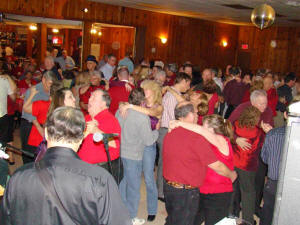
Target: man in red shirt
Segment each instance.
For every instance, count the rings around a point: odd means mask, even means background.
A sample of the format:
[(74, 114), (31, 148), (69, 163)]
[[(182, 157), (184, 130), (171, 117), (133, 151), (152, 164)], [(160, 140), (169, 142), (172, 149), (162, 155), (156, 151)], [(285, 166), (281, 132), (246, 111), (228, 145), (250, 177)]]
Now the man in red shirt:
[(133, 85), (129, 83), (129, 72), (127, 68), (128, 67), (121, 67), (118, 71), (118, 80), (114, 81), (116, 80), (110, 82), (110, 87), (109, 92), (111, 99), (111, 103), (109, 108), (110, 112), (114, 115), (118, 109), (120, 101), (121, 102), (128, 102), (128, 98), (130, 94), (130, 92), (134, 87)]
[(112, 163), (112, 174), (116, 180), (116, 181), (120, 180), (119, 173), (120, 139), (121, 129), (117, 119), (108, 110), (111, 100), (109, 95), (106, 91), (98, 89), (92, 93), (88, 103), (88, 112), (89, 114), (84, 117), (87, 123), (87, 135), (83, 141), (80, 149), (78, 153), (79, 157), (84, 161), (91, 164), (96, 164), (108, 170), (108, 158), (105, 150), (103, 141), (97, 142), (94, 141), (93, 138), (94, 133), (112, 133), (119, 134), (119, 137), (114, 137), (109, 140), (109, 152)]
[[(197, 213), (199, 205), (199, 188), (202, 184), (204, 180), (207, 168), (211, 168), (219, 174), (227, 177), (234, 181), (237, 176), (235, 172), (230, 170), (222, 162), (218, 161), (208, 141), (198, 134), (180, 127), (173, 130), (165, 136), (163, 148), (163, 176), (165, 180), (164, 185), (164, 193), (166, 204), (166, 209), (168, 214), (165, 225), (194, 224), (195, 217)], [(197, 123), (197, 115), (194, 111), (193, 103), (187, 102), (180, 102), (175, 109), (175, 118), (181, 121), (191, 123)]]

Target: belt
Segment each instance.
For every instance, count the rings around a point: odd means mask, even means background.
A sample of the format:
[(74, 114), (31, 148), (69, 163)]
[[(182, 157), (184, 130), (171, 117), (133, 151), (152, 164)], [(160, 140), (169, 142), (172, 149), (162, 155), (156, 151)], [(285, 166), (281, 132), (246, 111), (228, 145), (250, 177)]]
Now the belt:
[(188, 190), (192, 189), (196, 189), (198, 187), (190, 186), (192, 185), (182, 184), (174, 181), (170, 181), (166, 180), (166, 183), (171, 186), (178, 189), (188, 189)]

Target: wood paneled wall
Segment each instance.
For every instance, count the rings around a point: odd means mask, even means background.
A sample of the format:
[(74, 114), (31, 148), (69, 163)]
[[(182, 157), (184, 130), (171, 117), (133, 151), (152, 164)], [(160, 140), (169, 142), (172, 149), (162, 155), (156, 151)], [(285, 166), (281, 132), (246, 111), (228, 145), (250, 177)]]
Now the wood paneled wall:
[[(133, 51), (134, 43), (134, 39), (135, 29), (133, 28), (111, 27), (103, 27), (103, 29), (101, 29), (102, 35), (100, 36), (96, 35), (98, 34), (92, 35), (91, 43), (95, 43), (100, 44), (100, 52), (99, 54), (101, 58), (104, 54), (108, 54), (113, 53), (117, 58), (118, 59), (122, 59), (125, 55), (126, 51)], [(119, 48), (113, 48), (113, 42), (116, 46), (119, 42)]]
[[(239, 45), (244, 44), (248, 44), (250, 48), (246, 51), (250, 53), (250, 64), (249, 68), (253, 70), (260, 68), (269, 68), (276, 72), (280, 72), (293, 71), (300, 73), (300, 28), (290, 27), (274, 27), (260, 31), (260, 30), (253, 27), (239, 27)], [(272, 39), (276, 41), (276, 48), (271, 47), (271, 43)]]
[[(117, 24), (145, 28), (145, 42), (144, 46), (136, 46), (143, 49), (144, 55), (150, 59), (159, 58), (167, 62), (173, 62), (182, 63), (188, 60), (203, 67), (208, 66), (215, 66), (224, 67), (228, 64), (236, 64), (238, 53), (241, 43), (248, 43), (251, 56), (250, 69), (255, 70), (262, 67), (267, 67), (279, 72), (285, 72), (291, 70), (300, 72), (299, 39), (300, 28), (280, 28), (274, 27), (261, 31), (253, 27), (243, 27), (195, 19), (151, 12), (147, 11), (86, 1), (87, 0), (0, 0), (0, 11), (11, 13), (34, 16), (40, 16), (54, 18), (80, 20), (88, 22), (99, 22), (111, 24)], [(158, 38), (164, 34), (168, 39), (167, 44), (163, 45)], [(274, 50), (270, 48), (270, 40), (277, 39), (277, 46)], [(227, 39), (228, 43), (228, 47), (224, 48), (220, 46), (221, 39)], [(88, 14), (82, 11), (86, 6), (89, 10)], [(150, 50), (153, 48), (157, 49), (154, 53)]]

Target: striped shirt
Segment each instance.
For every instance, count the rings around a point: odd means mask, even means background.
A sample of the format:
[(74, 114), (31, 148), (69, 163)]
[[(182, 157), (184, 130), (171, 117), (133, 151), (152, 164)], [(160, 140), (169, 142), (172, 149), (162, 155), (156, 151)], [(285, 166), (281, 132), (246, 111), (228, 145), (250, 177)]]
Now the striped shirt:
[[(174, 114), (175, 108), (178, 102), (175, 96), (169, 92), (167, 92), (164, 96), (162, 100), (163, 110), (164, 108), (161, 120), (161, 127), (167, 128), (169, 127), (169, 123), (171, 120), (175, 120), (175, 112)], [(172, 89), (179, 94), (181, 93), (177, 92), (174, 88)]]
[(286, 130), (285, 132), (286, 127), (285, 126), (283, 127), (275, 128), (268, 132), (265, 139), (261, 152), (261, 157), (264, 163), (268, 164), (268, 178), (272, 179), (273, 180), (278, 180), (279, 174), (279, 167), (280, 163), (281, 155), (284, 145), (285, 136)]

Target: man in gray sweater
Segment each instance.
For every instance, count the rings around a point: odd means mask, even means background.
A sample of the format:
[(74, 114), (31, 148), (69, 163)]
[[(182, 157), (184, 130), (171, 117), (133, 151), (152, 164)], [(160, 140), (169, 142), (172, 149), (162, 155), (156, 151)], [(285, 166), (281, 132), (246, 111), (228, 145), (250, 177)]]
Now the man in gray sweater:
[[(137, 214), (140, 197), (140, 188), (142, 168), (143, 151), (145, 147), (153, 144), (158, 139), (158, 131), (154, 130), (152, 131), (149, 117), (145, 114), (129, 109), (126, 116), (124, 117), (120, 115), (119, 111), (117, 111), (116, 116), (119, 121), (121, 128), (121, 156), (124, 172), (124, 176), (119, 186), (121, 196), (130, 213), (132, 219), (133, 225), (137, 225), (144, 224), (146, 220), (137, 218)], [(144, 91), (140, 88), (136, 88), (130, 94), (128, 102), (133, 105), (140, 105), (144, 99)]]

